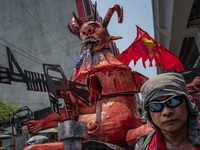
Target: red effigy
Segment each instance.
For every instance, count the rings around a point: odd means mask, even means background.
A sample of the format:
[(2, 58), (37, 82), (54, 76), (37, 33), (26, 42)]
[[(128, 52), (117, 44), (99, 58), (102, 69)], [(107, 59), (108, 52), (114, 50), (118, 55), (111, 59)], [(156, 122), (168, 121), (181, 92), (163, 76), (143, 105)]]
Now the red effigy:
[(71, 28), (68, 23), (68, 28), (72, 33), (80, 38), (82, 47), (81, 51), (80, 58), (72, 75), (71, 80), (77, 82), (88, 85), (89, 89), (91, 103), (88, 105), (75, 96), (70, 91), (59, 94), (65, 99), (67, 111), (61, 109), (61, 117), (53, 112), (39, 120), (32, 119), (26, 122), (30, 132), (36, 132), (43, 129), (57, 126), (60, 121), (69, 119), (73, 119), (78, 115), (78, 121), (83, 121), (87, 123), (88, 140), (94, 140), (117, 145), (125, 148), (134, 146), (137, 137), (150, 131), (153, 129), (148, 125), (142, 126), (136, 100), (136, 94), (140, 92), (140, 89), (143, 84), (148, 78), (135, 71), (131, 71), (130, 67), (120, 61), (112, 55), (109, 46), (109, 42), (122, 38), (118, 36), (113, 36), (108, 33), (107, 27), (114, 12), (117, 12), (119, 20), (118, 21), (120, 24), (123, 20), (123, 8), (116, 4), (115, 3), (108, 11), (102, 22), (97, 21), (96, 10), (96, 6), (93, 20), (82, 22), (81, 19), (76, 16), (73, 11), (74, 16), (71, 21)]
[(126, 65), (121, 62), (110, 53), (109, 43), (114, 40), (122, 38), (118, 36), (111, 36), (107, 31), (107, 27), (111, 18), (113, 13), (116, 11), (118, 15), (119, 21), (117, 22), (121, 23), (123, 19), (123, 9), (119, 5), (115, 4), (108, 11), (102, 22), (102, 23), (96, 21), (96, 16), (95, 14), (92, 21), (88, 21), (84, 23), (74, 14), (71, 23), (72, 28), (68, 25), (69, 30), (74, 34), (79, 36), (81, 40), (82, 48), (81, 54), (83, 55), (83, 61), (80, 69), (77, 69), (76, 72), (72, 78), (74, 81), (86, 84), (88, 83), (88, 78), (90, 81), (90, 94), (92, 106), (90, 108), (81, 102), (81, 101), (74, 97), (73, 105), (77, 105), (78, 109), (74, 108), (78, 111), (79, 117), (78, 121), (83, 121), (87, 123), (87, 127), (89, 140), (97, 140), (122, 146), (123, 148), (126, 144), (126, 135), (128, 130), (137, 128), (137, 127), (141, 126), (140, 116), (138, 111), (136, 99), (135, 95), (139, 92), (140, 88), (147, 79), (147, 78), (140, 74), (136, 72), (132, 72), (130, 68)]
[[(132, 71), (128, 65), (133, 60), (135, 65), (138, 60), (142, 58), (143, 66), (146, 67), (145, 64), (146, 60), (150, 60), (150, 66), (152, 66), (152, 61), (155, 60), (156, 66), (162, 66), (163, 69), (170, 69), (174, 68), (177, 71), (183, 71), (182, 73), (186, 74), (180, 60), (172, 53), (151, 37), (147, 33), (137, 26), (137, 37), (131, 45), (117, 57), (113, 56), (109, 47), (109, 43), (114, 40), (121, 39), (122, 37), (110, 35), (107, 30), (107, 27), (114, 12), (117, 12), (118, 18), (118, 22), (122, 24), (123, 18), (123, 8), (116, 4), (110, 7), (102, 22), (97, 20), (96, 9), (96, 4), (93, 19), (84, 22), (73, 13), (73, 17), (71, 21), (71, 27), (68, 23), (68, 28), (72, 33), (80, 38), (82, 47), (79, 59), (70, 80), (87, 85), (89, 89), (90, 99), (90, 103), (86, 103), (71, 91), (65, 92), (61, 91), (60, 96), (65, 99), (66, 109), (61, 109), (61, 116), (58, 116), (56, 113), (52, 112), (39, 120), (31, 119), (25, 123), (28, 127), (30, 133), (38, 131), (47, 128), (58, 126), (59, 122), (72, 119), (76, 119), (78, 116), (78, 121), (84, 121), (87, 125), (88, 141), (96, 144), (94, 141), (99, 141), (99, 144), (105, 143), (105, 146), (115, 147), (116, 150), (124, 150), (132, 149), (136, 143), (136, 138), (153, 130), (150, 124), (142, 125), (141, 120), (136, 101), (136, 94), (140, 92), (141, 87), (148, 78), (135, 71)], [(52, 143), (29, 146), (23, 150), (44, 149), (63, 149), (62, 142), (55, 144)], [(200, 77), (195, 75), (192, 80), (187, 81), (188, 92), (190, 93), (200, 92), (199, 83)]]

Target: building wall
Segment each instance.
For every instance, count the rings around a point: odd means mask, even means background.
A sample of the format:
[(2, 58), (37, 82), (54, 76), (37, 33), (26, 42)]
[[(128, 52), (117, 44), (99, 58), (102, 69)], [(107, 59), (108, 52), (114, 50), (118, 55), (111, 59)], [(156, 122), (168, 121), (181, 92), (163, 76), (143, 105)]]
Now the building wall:
[[(53, 64), (60, 65), (68, 80), (70, 78), (81, 50), (80, 42), (79, 38), (70, 32), (67, 27), (67, 23), (71, 24), (72, 10), (74, 10), (75, 14), (84, 20), (87, 15), (91, 17), (94, 10), (91, 0), (45, 0), (41, 1), (33, 0), (16, 1), (8, 0), (1, 0), (0, 5), (0, 67), (9, 68), (9, 64), (7, 56), (6, 47), (9, 47), (18, 64), (22, 71), (26, 70), (37, 73), (44, 74), (43, 68), (42, 64)], [(11, 84), (0, 84), (0, 99), (7, 102), (9, 104), (19, 103), (20, 107), (27, 106), (33, 111), (48, 107), (50, 106), (48, 92), (27, 91), (27, 87), (25, 83), (12, 81)], [(119, 51), (114, 42), (111, 45), (111, 50), (116, 57), (119, 53)], [(19, 72), (13, 63), (14, 70), (15, 74)]]
[[(9, 68), (6, 50), (6, 46), (10, 48), (21, 69), (44, 74), (43, 68), (42, 64), (56, 64), (61, 66), (67, 78), (69, 80), (81, 50), (80, 42), (79, 38), (72, 34), (67, 28), (67, 22), (71, 23), (72, 13), (72, 9), (78, 14), (76, 3), (74, 0), (44, 0), (40, 1), (36, 0), (21, 0), (17, 1), (9, 0), (0, 0), (0, 67), (4, 67)], [(7, 101), (8, 104), (20, 103), (20, 106), (27, 106), (34, 111), (50, 106), (48, 95), (46, 92), (27, 91), (26, 84), (18, 82), (11, 82), (11, 84), (0, 84), (0, 97), (3, 101)], [(15, 68), (14, 68), (15, 72), (19, 71)]]
[[(194, 11), (197, 16), (196, 20), (191, 20), (194, 21), (199, 21), (200, 19), (199, 15), (199, 1), (197, 0), (189, 0), (191, 1), (185, 0), (161, 0), (163, 1), (156, 0), (152, 0), (153, 15), (154, 23), (154, 27), (155, 39), (174, 54), (180, 59), (182, 57), (181, 62), (186, 65), (184, 65), (185, 70), (186, 69), (195, 68), (199, 61), (200, 47), (199, 41), (200, 33), (199, 26), (200, 22), (192, 26), (188, 24), (190, 24), (190, 21), (191, 15)], [(175, 71), (173, 70), (164, 70), (159, 67), (158, 68), (158, 73), (168, 72)], [(190, 38), (194, 38), (195, 40), (195, 44), (192, 43)], [(193, 55), (197, 56), (194, 59)], [(198, 9), (195, 9), (196, 6)], [(186, 54), (189, 53), (190, 55)], [(188, 62), (190, 63), (185, 63)]]

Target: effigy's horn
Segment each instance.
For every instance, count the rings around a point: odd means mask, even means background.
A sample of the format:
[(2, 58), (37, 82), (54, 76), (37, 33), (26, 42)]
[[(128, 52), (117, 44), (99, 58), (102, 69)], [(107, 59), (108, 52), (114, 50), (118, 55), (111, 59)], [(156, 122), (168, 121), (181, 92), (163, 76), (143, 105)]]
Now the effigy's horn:
[(70, 32), (76, 35), (79, 35), (79, 30), (81, 26), (83, 23), (75, 14), (73, 10), (72, 11), (74, 17), (72, 17), (71, 24), (72, 27), (70, 27), (69, 22), (67, 25)]
[(69, 25), (69, 21), (67, 24), (67, 26), (69, 31), (73, 34), (75, 34), (75, 33)]
[(93, 21), (96, 21), (97, 17), (96, 11), (97, 3), (95, 0), (94, 11)]
[(77, 23), (76, 19), (73, 17), (71, 21), (71, 23), (72, 29), (69, 25), (69, 22), (67, 25), (70, 32), (76, 35), (79, 35), (79, 31), (80, 27)]
[(80, 27), (83, 23), (75, 14), (73, 10), (72, 11), (73, 15), (75, 19), (75, 20), (79, 26)]
[(103, 21), (103, 27), (106, 28), (107, 28), (107, 27), (114, 12), (116, 11), (118, 16), (118, 23), (122, 23), (123, 21), (123, 7), (119, 8), (121, 7), (117, 4), (114, 5), (108, 9), (107, 13), (104, 18)]

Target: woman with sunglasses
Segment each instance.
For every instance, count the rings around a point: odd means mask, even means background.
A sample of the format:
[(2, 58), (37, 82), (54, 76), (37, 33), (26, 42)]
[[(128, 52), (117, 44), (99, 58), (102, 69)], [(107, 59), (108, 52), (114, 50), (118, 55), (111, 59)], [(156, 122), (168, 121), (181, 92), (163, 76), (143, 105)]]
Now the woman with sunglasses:
[(164, 73), (166, 74), (161, 74), (154, 77), (145, 82), (141, 89), (142, 98), (143, 102), (143, 107), (145, 115), (147, 119), (155, 130), (145, 135), (138, 138), (138, 142), (135, 147), (135, 150), (200, 150), (200, 125), (197, 119), (198, 113), (194, 108), (190, 101), (185, 81), (182, 75), (178, 73)]

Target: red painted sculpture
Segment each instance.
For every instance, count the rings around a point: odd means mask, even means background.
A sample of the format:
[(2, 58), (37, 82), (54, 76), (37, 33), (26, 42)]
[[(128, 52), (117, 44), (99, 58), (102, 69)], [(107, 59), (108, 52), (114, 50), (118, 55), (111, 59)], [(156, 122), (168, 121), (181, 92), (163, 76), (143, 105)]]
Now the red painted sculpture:
[(118, 22), (121, 23), (123, 19), (123, 9), (118, 6), (120, 5), (114, 4), (108, 11), (102, 22), (102, 23), (96, 21), (96, 11), (93, 20), (84, 22), (84, 23), (73, 13), (74, 16), (71, 22), (71, 27), (68, 25), (69, 30), (80, 38), (82, 47), (81, 54), (83, 60), (81, 65), (74, 73), (71, 78), (71, 80), (88, 85), (90, 90), (91, 106), (88, 106), (76, 97), (71, 92), (65, 93), (61, 93), (62, 97), (65, 97), (67, 113), (63, 110), (61, 110), (61, 117), (58, 116), (53, 112), (40, 120), (31, 120), (26, 123), (29, 129), (29, 132), (36, 132), (42, 129), (57, 126), (58, 122), (63, 120), (72, 119), (76, 116), (79, 116), (77, 121), (84, 121), (87, 125), (89, 140), (96, 140), (114, 144), (125, 147), (126, 143), (126, 138), (127, 132), (131, 129), (135, 129), (141, 126), (140, 115), (138, 111), (136, 100), (136, 95), (140, 90), (140, 88), (148, 78), (145, 77), (137, 72), (131, 71), (131, 68), (119, 61), (112, 55), (109, 46), (109, 42), (122, 38), (118, 36), (111, 36), (107, 31), (107, 27), (112, 16), (115, 11), (117, 12), (119, 20)]
[[(102, 23), (96, 20), (96, 7), (93, 20), (83, 22), (73, 13), (74, 16), (71, 21), (71, 28), (68, 23), (68, 28), (72, 33), (80, 38), (82, 47), (80, 56), (75, 69), (70, 80), (88, 85), (89, 89), (91, 103), (87, 104), (75, 96), (69, 91), (66, 93), (61, 91), (60, 96), (65, 99), (66, 109), (61, 109), (61, 116), (58, 116), (56, 113), (52, 112), (39, 120), (32, 119), (25, 123), (28, 126), (29, 132), (36, 132), (43, 129), (58, 126), (58, 123), (65, 120), (74, 119), (78, 117), (78, 121), (83, 121), (87, 123), (88, 140), (96, 140), (117, 145), (127, 149), (134, 146), (136, 142), (136, 138), (153, 130), (149, 124), (142, 125), (136, 102), (136, 95), (145, 81), (149, 79), (135, 71), (132, 71), (127, 65), (135, 56), (134, 63), (136, 63), (138, 59), (142, 58), (143, 64), (149, 58), (151, 66), (153, 58), (159, 67), (162, 63), (164, 69), (169, 69), (174, 68), (178, 71), (184, 70), (183, 69), (182, 65), (176, 56), (172, 54), (151, 37), (144, 31), (141, 28), (136, 39), (131, 46), (117, 58), (112, 55), (109, 46), (109, 42), (122, 38), (118, 36), (111, 36), (107, 31), (107, 27), (112, 16), (116, 10), (119, 19), (118, 22), (121, 23), (123, 19), (123, 9), (118, 6), (120, 5), (114, 4), (108, 11), (102, 22)], [(192, 93), (199, 90), (199, 76), (196, 76), (191, 82), (187, 84), (189, 93)], [(35, 148), (44, 147), (47, 149), (54, 149), (51, 144), (46, 144), (35, 147)], [(58, 143), (58, 147), (55, 147), (56, 150), (59, 146), (62, 148), (62, 143)], [(34, 149), (35, 146), (27, 148)]]

